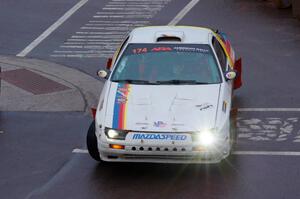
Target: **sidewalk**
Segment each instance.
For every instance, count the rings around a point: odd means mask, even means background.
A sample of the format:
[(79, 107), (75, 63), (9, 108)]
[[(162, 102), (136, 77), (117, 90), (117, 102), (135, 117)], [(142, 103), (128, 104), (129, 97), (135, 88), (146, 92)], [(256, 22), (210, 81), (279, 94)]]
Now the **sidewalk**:
[(102, 82), (84, 73), (74, 69), (57, 64), (34, 59), (23, 58), (19, 58), (11, 56), (0, 56), (0, 66), (2, 70), (1, 76), (2, 80), (1, 84), (0, 107), (0, 111), (43, 111), (47, 112), (64, 111), (89, 111), (89, 107), (95, 107), (97, 104), (100, 92), (103, 86)]

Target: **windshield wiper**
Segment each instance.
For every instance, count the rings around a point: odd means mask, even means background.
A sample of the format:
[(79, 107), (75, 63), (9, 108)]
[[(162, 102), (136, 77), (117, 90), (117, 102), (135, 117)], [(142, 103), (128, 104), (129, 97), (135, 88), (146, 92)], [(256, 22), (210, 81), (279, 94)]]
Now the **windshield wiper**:
[(156, 84), (155, 82), (151, 82), (147, 80), (139, 80), (127, 79), (124, 79), (120, 80), (111, 80), (114, 82), (122, 83), (137, 84), (149, 84), (153, 85), (151, 84)]
[(179, 80), (174, 79), (174, 80), (158, 81), (157, 82), (157, 83), (162, 84), (210, 84), (207, 82), (199, 82), (195, 80)]

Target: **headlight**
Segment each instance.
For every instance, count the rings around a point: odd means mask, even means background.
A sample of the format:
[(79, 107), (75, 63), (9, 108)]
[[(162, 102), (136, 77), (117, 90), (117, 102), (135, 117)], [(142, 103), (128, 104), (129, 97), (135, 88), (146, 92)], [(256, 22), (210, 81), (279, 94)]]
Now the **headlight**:
[(204, 146), (209, 146), (213, 145), (216, 141), (216, 136), (213, 130), (205, 130), (194, 134), (194, 140), (200, 144)]
[(215, 141), (215, 137), (213, 133), (209, 131), (203, 131), (205, 132), (201, 132), (199, 135), (199, 142), (204, 146), (211, 146)]
[(125, 140), (125, 139), (127, 132), (125, 131), (117, 130), (113, 129), (105, 128), (105, 133), (108, 138), (112, 139)]

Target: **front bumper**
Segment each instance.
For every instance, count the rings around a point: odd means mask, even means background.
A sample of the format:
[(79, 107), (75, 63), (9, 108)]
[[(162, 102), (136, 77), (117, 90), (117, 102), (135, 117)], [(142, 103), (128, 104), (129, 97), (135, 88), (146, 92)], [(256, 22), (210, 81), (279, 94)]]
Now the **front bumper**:
[[(206, 148), (200, 147), (195, 143), (188, 145), (158, 145), (150, 144), (152, 145), (140, 144), (134, 144), (124, 141), (111, 140), (103, 136), (102, 139), (98, 138), (98, 146), (100, 157), (103, 161), (116, 162), (139, 162), (162, 163), (195, 163), (199, 164), (214, 163), (218, 163), (229, 155), (230, 151), (230, 145), (229, 139), (218, 143), (219, 144), (211, 148)], [(110, 148), (110, 144), (118, 144), (126, 147), (123, 149), (114, 149)]]

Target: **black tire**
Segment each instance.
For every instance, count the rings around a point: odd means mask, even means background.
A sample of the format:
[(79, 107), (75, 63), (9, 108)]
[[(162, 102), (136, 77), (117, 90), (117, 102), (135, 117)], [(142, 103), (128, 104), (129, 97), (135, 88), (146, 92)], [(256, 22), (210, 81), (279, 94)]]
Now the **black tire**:
[(230, 141), (231, 149), (233, 149), (237, 143), (237, 113), (238, 115), (237, 109), (232, 109), (230, 113)]
[(235, 157), (232, 153), (234, 150), (237, 143), (237, 128), (236, 121), (237, 113), (233, 111), (231, 112), (230, 121), (230, 146), (231, 146), (229, 154), (223, 161), (222, 159), (222, 164), (220, 165), (230, 165), (236, 161), (235, 158)]
[(231, 148), (232, 148), (236, 145), (237, 141), (237, 128), (235, 119), (231, 119), (233, 120), (230, 122), (230, 140)]
[(230, 130), (230, 150), (228, 155), (223, 162), (231, 162), (233, 158), (234, 157), (232, 153), (235, 147), (236, 141), (236, 133), (235, 129), (231, 127)]
[(89, 153), (91, 157), (97, 161), (101, 161), (98, 149), (97, 138), (95, 134), (95, 121), (93, 121), (90, 126), (87, 133), (87, 140), (86, 138), (87, 148)]

